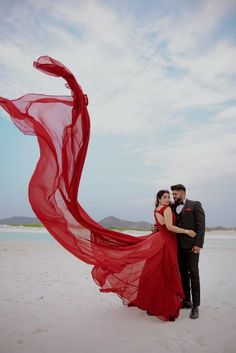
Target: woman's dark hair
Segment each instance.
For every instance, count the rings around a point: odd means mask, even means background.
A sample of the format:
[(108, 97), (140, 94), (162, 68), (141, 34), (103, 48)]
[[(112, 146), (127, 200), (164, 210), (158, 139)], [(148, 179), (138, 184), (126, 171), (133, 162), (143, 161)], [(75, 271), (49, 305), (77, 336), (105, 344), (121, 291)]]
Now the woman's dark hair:
[(155, 206), (158, 207), (159, 203), (159, 199), (166, 193), (170, 194), (171, 193), (167, 190), (159, 190), (157, 194), (156, 195), (156, 199)]

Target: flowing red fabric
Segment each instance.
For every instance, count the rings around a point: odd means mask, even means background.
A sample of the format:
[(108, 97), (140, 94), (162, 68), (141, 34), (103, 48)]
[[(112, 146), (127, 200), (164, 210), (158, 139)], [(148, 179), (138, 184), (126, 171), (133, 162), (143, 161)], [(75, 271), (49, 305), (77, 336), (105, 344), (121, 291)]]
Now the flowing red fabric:
[(163, 320), (169, 320), (171, 316), (177, 317), (180, 304), (181, 293), (179, 279), (177, 271), (177, 261), (168, 257), (167, 244), (161, 233), (156, 232), (146, 236), (137, 237), (106, 229), (96, 222), (87, 214), (78, 201), (79, 197), (78, 190), (90, 136), (90, 124), (89, 115), (87, 110), (88, 100), (72, 73), (61, 63), (49, 56), (42, 56), (34, 63), (34, 67), (49, 75), (63, 78), (71, 92), (71, 96), (55, 96), (39, 94), (27, 94), (15, 100), (10, 100), (0, 97), (0, 104), (10, 115), (15, 125), (25, 134), (37, 136), (40, 149), (40, 157), (29, 185), (29, 198), (33, 211), (46, 228), (59, 243), (76, 257), (89, 264), (93, 265), (92, 275), (101, 292), (115, 292), (122, 300), (125, 305), (136, 306), (149, 311)]

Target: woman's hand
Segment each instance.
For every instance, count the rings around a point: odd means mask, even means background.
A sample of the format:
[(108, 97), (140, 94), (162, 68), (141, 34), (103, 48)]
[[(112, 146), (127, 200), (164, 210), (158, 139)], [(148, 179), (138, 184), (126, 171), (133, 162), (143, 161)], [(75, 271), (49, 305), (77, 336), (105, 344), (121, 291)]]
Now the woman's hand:
[(184, 230), (185, 234), (186, 234), (192, 238), (194, 238), (196, 236), (196, 232), (195, 232), (192, 230), (186, 230), (185, 228), (185, 232)]

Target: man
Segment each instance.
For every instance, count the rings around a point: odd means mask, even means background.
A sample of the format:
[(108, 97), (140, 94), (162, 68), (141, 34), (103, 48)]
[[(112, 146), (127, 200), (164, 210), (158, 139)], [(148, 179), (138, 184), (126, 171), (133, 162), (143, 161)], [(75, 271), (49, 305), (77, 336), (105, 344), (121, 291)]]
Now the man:
[[(178, 256), (179, 266), (185, 298), (182, 305), (182, 308), (191, 308), (190, 318), (195, 319), (199, 317), (200, 295), (200, 287), (199, 266), (198, 268), (200, 251), (204, 244), (205, 224), (205, 214), (200, 202), (198, 201), (193, 201), (186, 198), (186, 190), (185, 186), (181, 184), (171, 186), (172, 193), (174, 201), (173, 210), (177, 217), (177, 226), (182, 228), (194, 230), (196, 233), (196, 238), (187, 237), (186, 235), (178, 234)], [(190, 300), (192, 295), (192, 301)]]

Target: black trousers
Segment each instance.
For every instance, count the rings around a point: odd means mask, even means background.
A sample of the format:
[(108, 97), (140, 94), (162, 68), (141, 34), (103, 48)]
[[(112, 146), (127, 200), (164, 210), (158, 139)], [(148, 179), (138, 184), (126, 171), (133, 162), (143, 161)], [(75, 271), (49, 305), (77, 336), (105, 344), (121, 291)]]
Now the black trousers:
[(178, 260), (179, 266), (182, 282), (183, 288), (185, 295), (185, 300), (190, 301), (192, 297), (193, 306), (200, 306), (200, 285), (199, 266), (198, 268), (199, 260), (199, 254), (192, 253), (191, 250), (184, 249), (179, 243), (178, 248)]

